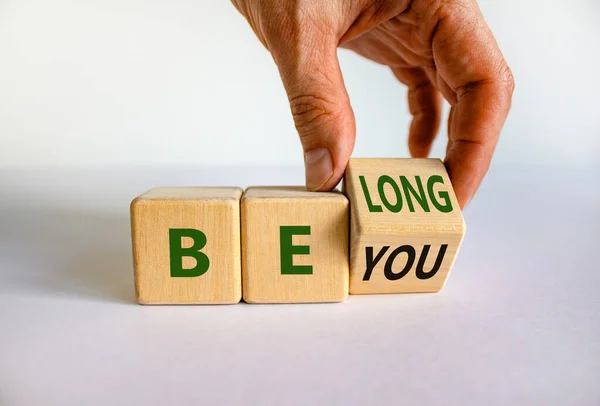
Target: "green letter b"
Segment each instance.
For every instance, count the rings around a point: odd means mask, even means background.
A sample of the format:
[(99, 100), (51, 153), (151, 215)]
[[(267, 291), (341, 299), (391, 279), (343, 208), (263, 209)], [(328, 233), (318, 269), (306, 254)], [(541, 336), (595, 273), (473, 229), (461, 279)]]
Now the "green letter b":
[[(194, 229), (169, 229), (170, 272), (172, 277), (195, 277), (200, 276), (208, 271), (210, 262), (208, 257), (200, 251), (207, 243), (206, 235), (202, 231)], [(183, 269), (183, 257), (192, 257), (196, 259), (196, 267), (189, 269)], [(193, 243), (191, 247), (187, 248), (182, 248), (182, 237), (188, 237), (192, 239)]]

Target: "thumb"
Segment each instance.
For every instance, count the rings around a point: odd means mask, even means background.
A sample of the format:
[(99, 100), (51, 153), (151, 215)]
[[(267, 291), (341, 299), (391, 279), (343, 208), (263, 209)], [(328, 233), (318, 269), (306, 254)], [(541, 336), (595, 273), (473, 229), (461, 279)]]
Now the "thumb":
[(333, 189), (341, 180), (354, 146), (355, 134), (355, 120), (344, 83), (337, 56), (337, 40), (333, 37), (329, 39), (321, 37), (317, 40), (300, 39), (292, 46), (280, 51), (272, 50), (274, 58), (277, 64), (289, 99), (291, 110), (304, 152), (307, 189), (314, 191), (324, 191)]

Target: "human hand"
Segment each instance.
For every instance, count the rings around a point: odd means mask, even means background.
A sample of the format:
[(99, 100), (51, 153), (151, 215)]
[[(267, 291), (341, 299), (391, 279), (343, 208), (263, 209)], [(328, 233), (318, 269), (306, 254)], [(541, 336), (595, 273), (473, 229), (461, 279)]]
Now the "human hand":
[(306, 183), (309, 190), (329, 190), (336, 186), (342, 177), (354, 146), (355, 134), (355, 120), (337, 58), (337, 47), (345, 47), (376, 62), (389, 66), (397, 79), (408, 87), (408, 103), (412, 118), (408, 141), (412, 157), (427, 157), (440, 126), (443, 96), (451, 105), (448, 123), (448, 139), (445, 164), (461, 207), (465, 206), (474, 195), (489, 167), (499, 135), (510, 108), (514, 84), (512, 74), (475, 0), (231, 0), (237, 9), (243, 14), (262, 43), (271, 53), (277, 65), (288, 96), (295, 124), (305, 153)]

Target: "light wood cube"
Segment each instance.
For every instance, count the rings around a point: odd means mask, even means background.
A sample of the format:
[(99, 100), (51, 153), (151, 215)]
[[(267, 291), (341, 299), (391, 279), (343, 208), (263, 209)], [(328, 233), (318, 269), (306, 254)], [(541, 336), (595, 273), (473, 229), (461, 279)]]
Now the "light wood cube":
[(131, 218), (136, 298), (140, 304), (237, 304), (241, 298), (240, 217), (240, 200), (243, 190), (239, 188), (187, 187), (154, 188), (131, 202)]
[(339, 192), (316, 193), (297, 187), (254, 187), (246, 190), (241, 201), (242, 225), (242, 267), (244, 300), (249, 303), (282, 303), (337, 302), (345, 300), (348, 295), (348, 199)]
[(344, 190), (350, 201), (351, 213), (350, 294), (359, 294), (427, 292), (437, 292), (444, 286), (460, 246), (465, 230), (462, 214), (443, 163), (438, 159), (351, 159), (345, 173)]

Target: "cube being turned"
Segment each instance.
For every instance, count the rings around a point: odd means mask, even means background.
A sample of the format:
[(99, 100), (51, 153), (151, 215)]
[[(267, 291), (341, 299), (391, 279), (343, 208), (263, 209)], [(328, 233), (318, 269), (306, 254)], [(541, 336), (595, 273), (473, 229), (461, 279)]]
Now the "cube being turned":
[(304, 188), (284, 187), (254, 187), (246, 190), (241, 201), (242, 227), (242, 268), (244, 301), (251, 303), (282, 303), (337, 302), (345, 300), (348, 294), (348, 199), (340, 192), (308, 192)]
[(136, 299), (142, 304), (219, 304), (238, 303), (241, 298), (240, 200), (243, 190), (239, 188), (187, 187), (168, 187), (153, 189), (138, 197), (131, 204), (131, 218)]
[(350, 294), (359, 294), (427, 292), (438, 292), (444, 285), (459, 249), (465, 230), (465, 226), (461, 212), (444, 165), (439, 159), (351, 159), (347, 167), (344, 182), (344, 190), (350, 200), (351, 216)]

